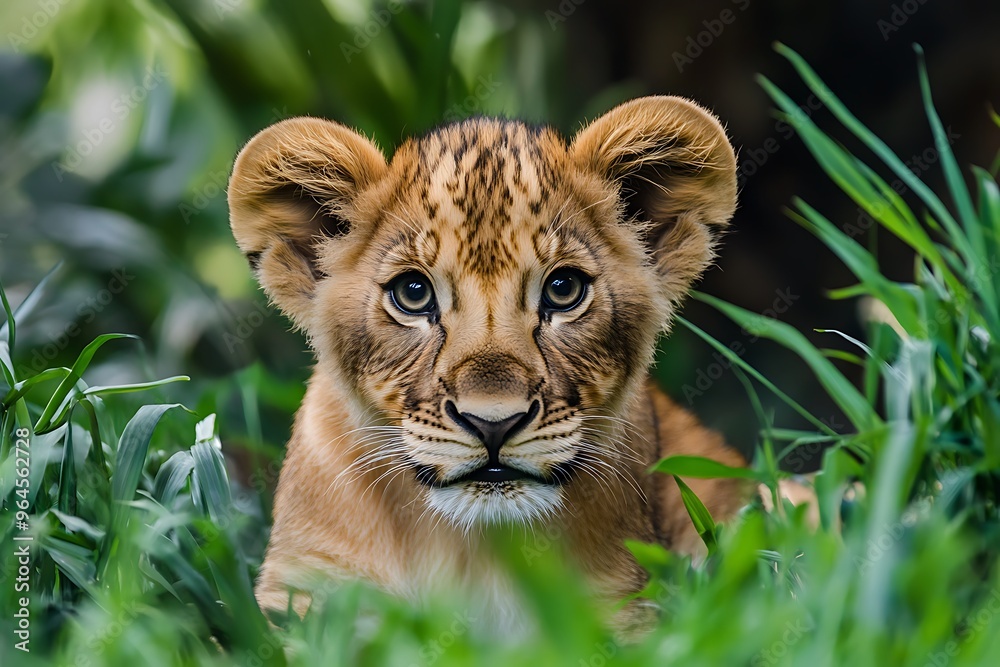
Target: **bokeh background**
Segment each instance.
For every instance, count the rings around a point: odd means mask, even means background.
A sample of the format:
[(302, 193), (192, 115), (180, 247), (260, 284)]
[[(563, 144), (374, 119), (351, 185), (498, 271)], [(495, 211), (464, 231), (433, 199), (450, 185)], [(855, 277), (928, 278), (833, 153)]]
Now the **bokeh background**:
[[(473, 114), (509, 115), (554, 125), (570, 136), (584, 121), (633, 96), (670, 93), (691, 97), (714, 110), (725, 123), (740, 156), (740, 206), (718, 261), (699, 288), (745, 308), (788, 321), (820, 344), (842, 347), (836, 336), (814, 332), (821, 327), (864, 337), (857, 302), (829, 300), (825, 291), (851, 284), (838, 260), (782, 212), (794, 194), (801, 196), (841, 226), (854, 225), (879, 251), (887, 276), (912, 276), (912, 258), (899, 242), (870, 230), (856, 207), (823, 178), (792, 131), (777, 118), (755, 77), (762, 73), (792, 95), (829, 131), (828, 113), (771, 47), (777, 39), (801, 53), (849, 107), (938, 191), (941, 181), (919, 96), (914, 42), (924, 47), (938, 112), (951, 130), (959, 163), (988, 166), (1000, 144), (989, 110), (1000, 107), (1000, 2), (935, 0), (808, 2), (749, 0), (601, 2), (597, 0), (378, 2), (353, 0), (4, 0), (0, 10), (0, 277), (15, 305), (56, 266), (40, 307), (18, 331), (17, 366), (28, 371), (68, 364), (94, 335), (113, 331), (139, 334), (144, 344), (108, 346), (88, 373), (92, 385), (188, 374), (193, 380), (161, 391), (203, 413), (218, 411), (224, 440), (246, 486), (269, 487), (312, 363), (303, 339), (263, 300), (229, 234), (224, 190), (232, 160), (242, 143), (269, 123), (301, 113), (326, 117), (358, 127), (390, 152), (404, 137)], [(667, 389), (744, 451), (752, 451), (761, 425), (741, 384), (693, 334), (681, 327), (662, 345), (655, 374)], [(727, 344), (742, 346), (744, 358), (834, 428), (847, 428), (803, 364), (771, 343), (753, 340), (707, 306), (690, 303), (683, 315)], [(762, 394), (765, 408), (779, 426), (802, 425), (782, 405)]]

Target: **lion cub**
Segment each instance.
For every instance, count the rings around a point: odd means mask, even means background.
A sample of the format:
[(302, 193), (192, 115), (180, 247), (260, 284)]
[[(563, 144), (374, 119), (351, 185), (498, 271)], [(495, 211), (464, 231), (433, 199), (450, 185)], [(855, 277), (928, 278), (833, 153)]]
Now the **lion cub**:
[[(293, 118), (264, 129), (245, 146), (236, 160), (228, 191), (233, 234), (270, 299), (308, 335), (317, 363), (294, 427), (275, 500), (274, 527), (255, 594), (263, 608), (286, 609), (290, 589), (308, 593), (318, 577), (363, 579), (413, 600), (446, 581), (483, 590), (479, 598), (496, 619), (516, 619), (504, 581), (481, 537), (484, 524), (512, 524), (558, 532), (597, 595), (616, 601), (642, 588), (647, 577), (622, 544), (626, 538), (658, 542), (676, 551), (695, 552), (700, 544), (672, 480), (646, 470), (667, 454), (694, 454), (741, 466), (742, 458), (654, 387), (646, 378), (657, 337), (668, 328), (678, 303), (712, 259), (716, 235), (728, 223), (736, 204), (735, 154), (720, 123), (701, 107), (678, 97), (647, 97), (624, 103), (585, 127), (569, 142), (552, 129), (509, 120), (478, 118), (450, 124), (405, 142), (389, 161), (367, 138), (339, 124), (315, 118)], [(742, 502), (742, 490), (732, 481), (692, 481), (691, 485), (716, 516), (730, 516)]]

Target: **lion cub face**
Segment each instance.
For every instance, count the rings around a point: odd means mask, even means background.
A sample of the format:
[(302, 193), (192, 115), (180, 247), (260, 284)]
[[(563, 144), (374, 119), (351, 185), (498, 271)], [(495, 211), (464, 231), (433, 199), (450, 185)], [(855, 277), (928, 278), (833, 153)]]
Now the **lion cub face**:
[(332, 374), (353, 406), (360, 430), (354, 444), (361, 465), (379, 466), (388, 475), (407, 477), (421, 486), (427, 505), (465, 529), (479, 522), (530, 522), (558, 511), (568, 484), (602, 485), (628, 468), (629, 453), (615, 439), (615, 425), (651, 360), (656, 337), (668, 324), (675, 304), (711, 259), (714, 227), (727, 223), (735, 204), (734, 156), (721, 126), (701, 108), (678, 98), (647, 98), (621, 105), (585, 129), (569, 145), (554, 131), (503, 120), (475, 119), (447, 126), (403, 144), (389, 163), (368, 140), (336, 123), (308, 118), (285, 121), (263, 131), (244, 148), (234, 168), (229, 194), (234, 234), (270, 297), (309, 335), (322, 372)]

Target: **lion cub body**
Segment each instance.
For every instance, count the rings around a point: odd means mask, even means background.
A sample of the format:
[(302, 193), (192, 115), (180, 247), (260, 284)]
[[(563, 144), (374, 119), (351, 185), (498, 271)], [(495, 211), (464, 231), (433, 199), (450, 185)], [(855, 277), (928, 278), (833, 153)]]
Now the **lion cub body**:
[[(229, 189), (233, 233), (270, 298), (308, 335), (318, 362), (292, 433), (275, 500), (274, 528), (256, 592), (262, 607), (285, 609), (290, 589), (309, 592), (319, 578), (367, 580), (394, 594), (417, 600), (434, 588), (457, 585), (480, 591), (484, 611), (508, 625), (519, 616), (483, 531), (484, 526), (509, 524), (557, 536), (598, 596), (616, 601), (643, 588), (646, 576), (622, 544), (627, 539), (645, 540), (693, 554), (700, 545), (672, 479), (646, 472), (660, 457), (690, 453), (741, 466), (742, 458), (650, 384), (647, 374), (658, 334), (667, 330), (677, 304), (712, 258), (715, 238), (735, 210), (735, 157), (716, 118), (684, 99), (659, 97), (625, 103), (583, 129), (569, 144), (553, 130), (510, 121), (478, 119), (455, 123), (403, 144), (389, 162), (367, 139), (336, 123), (314, 119), (285, 120), (254, 137), (237, 159)], [(741, 503), (741, 489), (730, 481), (693, 481), (691, 485), (716, 517), (729, 516)]]
[[(427, 512), (421, 501), (422, 487), (402, 476), (384, 476), (385, 469), (361, 471), (347, 483), (333, 483), (331, 471), (350, 470), (358, 455), (346, 398), (322, 374), (315, 374), (298, 415), (275, 497), (274, 526), (266, 559), (257, 586), (257, 597), (263, 608), (286, 609), (289, 587), (308, 592), (317, 584), (316, 573), (337, 578), (367, 580), (392, 593), (419, 600), (423, 592), (462, 581), (487, 594), (484, 612), (516, 626), (507, 616), (517, 609), (502, 573), (494, 571), (495, 563), (477, 534), (469, 534)], [(644, 388), (628, 418), (633, 425), (624, 443), (637, 452), (642, 464), (632, 461), (627, 472), (639, 485), (645, 500), (622, 478), (614, 487), (576, 488), (567, 502), (574, 513), (535, 527), (542, 535), (564, 539), (597, 593), (616, 601), (644, 587), (646, 575), (623, 546), (626, 539), (657, 542), (682, 553), (697, 554), (702, 547), (672, 479), (662, 475), (647, 475), (644, 470), (663, 457), (680, 454), (705, 456), (736, 467), (744, 464), (740, 455), (725, 446), (719, 435), (701, 426), (692, 415), (674, 404), (650, 383)], [(745, 502), (745, 493), (730, 480), (687, 480), (715, 517), (728, 517)]]

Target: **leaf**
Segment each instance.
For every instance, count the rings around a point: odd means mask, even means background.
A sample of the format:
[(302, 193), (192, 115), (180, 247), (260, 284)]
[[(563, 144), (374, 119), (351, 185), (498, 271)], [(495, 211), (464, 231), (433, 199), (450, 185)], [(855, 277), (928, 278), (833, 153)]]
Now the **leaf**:
[(50, 269), (46, 274), (30, 292), (15, 310), (11, 309), (1, 282), (0, 285), (0, 297), (7, 316), (5, 322), (0, 325), (0, 337), (6, 340), (9, 350), (13, 353), (15, 345), (16, 324), (31, 313), (40, 301), (50, 280), (59, 272), (63, 265), (62, 260)]
[(680, 490), (682, 500), (691, 518), (695, 528), (705, 544), (710, 555), (716, 551), (717, 547), (716, 525), (709, 511), (693, 491), (675, 474), (674, 479)]
[(71, 369), (64, 367), (56, 367), (47, 369), (29, 378), (16, 383), (9, 390), (3, 401), (3, 407), (7, 407), (12, 404), (23, 396), (32, 388), (38, 384), (56, 379), (63, 379), (69, 375)]
[(106, 534), (104, 530), (77, 516), (71, 515), (54, 508), (50, 508), (49, 512), (59, 520), (66, 530), (83, 535), (95, 542), (99, 542)]
[(657, 472), (676, 476), (703, 479), (733, 478), (757, 480), (761, 477), (752, 469), (733, 467), (708, 458), (698, 456), (676, 455), (663, 458), (651, 468), (649, 472)]
[[(986, 238), (991, 246), (986, 255), (985, 276), (976, 276), (980, 280), (992, 282), (994, 291), (1000, 288), (997, 271), (995, 264), (1000, 256), (1000, 188), (992, 175), (984, 169), (977, 167), (973, 167), (973, 173), (978, 185), (978, 193), (980, 224), (983, 230), (987, 232)], [(1000, 336), (1000, 331), (993, 331), (994, 335)]]
[(63, 451), (60, 469), (57, 506), (60, 511), (71, 515), (77, 512), (77, 486), (76, 465), (73, 442), (73, 425), (70, 421), (67, 425), (63, 442)]
[(171, 383), (189, 381), (190, 376), (172, 376), (164, 379), (154, 381), (121, 385), (99, 386), (91, 386), (82, 392), (82, 396), (101, 396), (140, 392), (166, 385)]
[(127, 424), (118, 444), (116, 467), (112, 480), (112, 499), (114, 503), (113, 512), (117, 514), (120, 503), (129, 501), (134, 498), (153, 432), (163, 415), (171, 409), (184, 407), (179, 404), (142, 405)]
[(102, 474), (102, 478), (104, 478), (104, 473), (107, 471), (103, 448), (104, 443), (101, 431), (100, 424), (95, 405), (93, 403), (91, 397), (81, 401), (79, 405), (86, 413), (88, 417), (88, 426), (91, 439), (91, 447), (88, 451), (88, 458), (92, 463)]
[(921, 92), (925, 113), (930, 124), (937, 152), (947, 184), (959, 214), (973, 247), (980, 250), (979, 259), (986, 259), (981, 231), (973, 203), (950, 145), (949, 137), (934, 107), (923, 49), (915, 43), (913, 47), (918, 56), (918, 69)]
[[(16, 324), (13, 311), (6, 296), (6, 292), (1, 281), (0, 284), (0, 302), (3, 306), (5, 314), (5, 323), (0, 326), (0, 336), (6, 339), (2, 341), (7, 345), (8, 350), (12, 348), (15, 338), (16, 328)], [(13, 379), (9, 382), (13, 386)]]
[(665, 548), (661, 544), (655, 543), (648, 543), (635, 540), (624, 540), (625, 546), (641, 566), (648, 571), (653, 571), (669, 564), (673, 559), (673, 555)]
[(97, 594), (95, 587), (96, 566), (94, 560), (94, 551), (83, 546), (49, 535), (44, 535), (39, 538), (39, 544), (58, 566), (60, 572), (66, 575), (69, 580), (93, 597)]
[(153, 497), (161, 504), (169, 508), (178, 494), (185, 484), (194, 467), (194, 460), (190, 451), (179, 451), (172, 456), (162, 465), (157, 473), (154, 483)]
[(203, 512), (210, 516), (213, 521), (218, 521), (229, 514), (232, 504), (228, 476), (226, 472), (224, 460), (220, 451), (210, 443), (202, 441), (195, 444), (191, 449), (193, 464), (192, 478), (198, 490), (195, 499), (199, 504)]
[(915, 300), (911, 294), (901, 286), (885, 278), (880, 272), (877, 261), (862, 245), (838, 228), (829, 220), (801, 199), (795, 198), (794, 202), (801, 213), (791, 212), (790, 217), (814, 234), (829, 248), (835, 253), (861, 282), (856, 291), (849, 289), (840, 291), (839, 296), (856, 296), (860, 294), (870, 294), (885, 303), (904, 329), (911, 332), (918, 330), (919, 322)]
[(83, 373), (89, 365), (97, 351), (108, 341), (127, 338), (138, 340), (138, 337), (130, 334), (102, 334), (84, 348), (73, 365), (70, 374), (62, 381), (53, 394), (36, 422), (35, 429), (36, 433), (43, 433), (59, 424), (53, 422), (53, 418), (73, 388), (81, 378)]
[[(14, 365), (12, 360), (7, 342), (0, 340), (0, 370), (8, 387), (14, 387), (17, 382), (15, 373)], [(0, 295), (2, 295), (2, 287), (0, 287)]]

